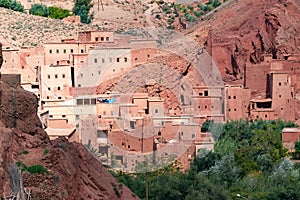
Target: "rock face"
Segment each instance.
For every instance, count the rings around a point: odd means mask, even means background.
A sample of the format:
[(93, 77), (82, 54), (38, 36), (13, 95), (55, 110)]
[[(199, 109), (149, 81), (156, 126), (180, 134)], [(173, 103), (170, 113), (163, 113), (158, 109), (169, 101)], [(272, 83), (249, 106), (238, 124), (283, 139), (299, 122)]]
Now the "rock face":
[[(211, 27), (209, 27), (208, 38), (205, 44), (206, 48), (213, 58), (219, 68), (224, 81), (229, 82), (234, 81), (238, 81), (242, 82), (244, 74), (244, 69), (245, 65), (249, 66), (259, 64), (264, 61), (265, 54), (271, 54), (272, 58), (277, 59), (284, 59), (285, 56), (293, 53), (300, 53), (299, 45), (300, 41), (299, 33), (300, 31), (300, 25), (298, 21), (300, 18), (300, 4), (298, 0), (254, 0), (252, 1), (235, 1), (228, 6), (218, 12), (216, 12), (211, 20)], [(193, 34), (200, 34), (203, 28), (197, 28)]]
[[(20, 86), (12, 87), (0, 80), (0, 158), (0, 197), (7, 196), (13, 193), (12, 175), (11, 168), (18, 160), (28, 166), (35, 165), (41, 165), (47, 169), (49, 173), (43, 174), (31, 174), (27, 172), (22, 172), (23, 180), (23, 185), (26, 190), (30, 190), (31, 196), (37, 199), (132, 199), (136, 199), (135, 195), (125, 186), (119, 184), (107, 170), (87, 151), (83, 145), (75, 143), (70, 143), (64, 138), (59, 138), (54, 141), (50, 141), (46, 133), (42, 128), (37, 114), (37, 99), (35, 95), (22, 89)], [(0, 62), (2, 59), (2, 53), (0, 47)]]

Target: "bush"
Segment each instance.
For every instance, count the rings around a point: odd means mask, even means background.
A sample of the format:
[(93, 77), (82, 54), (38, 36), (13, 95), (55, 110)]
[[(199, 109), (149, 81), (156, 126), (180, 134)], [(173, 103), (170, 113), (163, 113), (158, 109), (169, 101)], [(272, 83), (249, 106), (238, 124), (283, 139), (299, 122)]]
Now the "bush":
[(47, 6), (42, 4), (33, 4), (30, 9), (29, 12), (30, 14), (39, 16), (48, 17), (49, 15), (49, 10)]
[(23, 152), (22, 153), (26, 155), (27, 154), (30, 152), (27, 150), (23, 150)]
[(70, 12), (69, 10), (58, 7), (51, 6), (50, 8), (49, 6), (49, 17), (52, 18), (57, 19), (61, 19), (65, 18), (69, 16), (71, 16)]
[(36, 174), (34, 173), (41, 174), (48, 173), (47, 169), (45, 168), (41, 165), (34, 165), (27, 167), (26, 170), (27, 171), (32, 174)]
[(0, 0), (0, 7), (2, 7), (16, 11), (21, 12), (25, 12), (24, 6), (18, 1), (14, 0)]

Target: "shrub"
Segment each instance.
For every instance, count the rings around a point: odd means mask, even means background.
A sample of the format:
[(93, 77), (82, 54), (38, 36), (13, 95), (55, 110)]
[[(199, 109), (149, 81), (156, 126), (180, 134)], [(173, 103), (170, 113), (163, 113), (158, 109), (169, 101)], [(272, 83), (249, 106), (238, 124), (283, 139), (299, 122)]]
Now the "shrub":
[(23, 152), (22, 153), (26, 155), (27, 154), (30, 152), (27, 150), (23, 150)]
[(49, 6), (49, 17), (52, 18), (57, 19), (61, 19), (65, 18), (69, 16), (71, 16), (70, 12), (69, 10), (58, 7), (51, 6), (50, 8)]
[(43, 154), (45, 155), (49, 153), (49, 150), (48, 149), (44, 149)]
[(14, 0), (0, 0), (0, 7), (2, 7), (16, 11), (21, 12), (25, 12), (24, 6), (18, 1)]
[(33, 4), (30, 9), (29, 12), (30, 14), (39, 16), (48, 17), (49, 15), (49, 10), (47, 6), (42, 4)]
[(41, 174), (48, 173), (48, 170), (41, 165), (33, 165), (28, 167), (27, 166), (26, 171), (27, 171), (32, 174), (36, 174), (34, 173)]

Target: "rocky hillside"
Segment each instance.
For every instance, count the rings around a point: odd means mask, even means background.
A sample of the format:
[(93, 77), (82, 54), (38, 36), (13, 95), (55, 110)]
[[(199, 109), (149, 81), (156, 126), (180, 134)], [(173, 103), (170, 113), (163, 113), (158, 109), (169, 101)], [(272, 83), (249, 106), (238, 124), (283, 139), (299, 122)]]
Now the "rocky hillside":
[(204, 44), (218, 66), (226, 82), (231, 81), (238, 81), (242, 82), (243, 76), (243, 72), (245, 64), (249, 66), (263, 62), (265, 54), (271, 54), (273, 58), (282, 59), (287, 55), (294, 53), (300, 53), (300, 44), (299, 40), (300, 26), (299, 22), (300, 18), (300, 2), (297, 0), (255, 0), (251, 1), (232, 1), (229, 5), (215, 13), (206, 20), (199, 23), (190, 30), (192, 35), (200, 42)]
[[(0, 198), (12, 195), (30, 193), (30, 196), (35, 199), (132, 199), (136, 199), (135, 195), (125, 186), (119, 184), (101, 164), (80, 144), (74, 143), (69, 143), (65, 138), (60, 138), (54, 141), (50, 141), (46, 133), (42, 128), (37, 114), (37, 99), (35, 95), (24, 90), (19, 86), (12, 87), (3, 82), (4, 76), (3, 74), (0, 83), (0, 100), (1, 104), (0, 113)], [(16, 164), (22, 169), (21, 179)], [(21, 180), (23, 181), (24, 190), (21, 189)], [(0, 60), (3, 58), (0, 50)]]

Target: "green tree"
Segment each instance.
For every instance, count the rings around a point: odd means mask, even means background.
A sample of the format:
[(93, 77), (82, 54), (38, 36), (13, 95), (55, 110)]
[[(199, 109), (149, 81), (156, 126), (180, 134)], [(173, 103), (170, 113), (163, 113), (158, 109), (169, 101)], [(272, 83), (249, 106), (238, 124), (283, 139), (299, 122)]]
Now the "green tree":
[(30, 9), (29, 12), (30, 14), (39, 16), (48, 17), (49, 15), (49, 10), (47, 6), (43, 4), (33, 4)]
[(75, 0), (75, 4), (74, 5), (73, 10), (72, 10), (75, 15), (79, 15), (81, 19), (81, 22), (83, 23), (90, 24), (94, 17), (94, 15), (93, 13), (89, 14), (90, 10), (91, 9), (93, 5), (92, 6), (91, 0)]
[(16, 11), (21, 12), (25, 12), (24, 6), (18, 1), (14, 0), (0, 0), (0, 7), (2, 7)]

